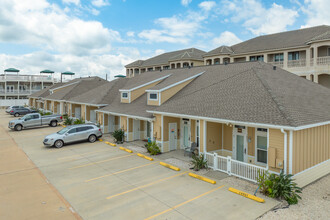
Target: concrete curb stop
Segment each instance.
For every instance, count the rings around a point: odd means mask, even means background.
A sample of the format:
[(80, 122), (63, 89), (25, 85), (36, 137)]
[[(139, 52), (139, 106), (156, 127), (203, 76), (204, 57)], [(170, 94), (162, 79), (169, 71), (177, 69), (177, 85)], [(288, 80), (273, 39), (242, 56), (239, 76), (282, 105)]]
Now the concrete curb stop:
[(207, 178), (193, 173), (189, 173), (188, 175), (197, 179), (199, 179), (209, 183), (214, 184), (217, 182), (213, 180)]
[(133, 153), (133, 151), (129, 149), (123, 147), (119, 147), (120, 149), (129, 153)]
[(149, 157), (139, 153), (137, 153), (138, 156), (148, 160), (153, 161), (153, 158)]
[(264, 203), (265, 201), (265, 200), (259, 197), (257, 197), (255, 196), (244, 192), (230, 187), (228, 190), (232, 192), (245, 197), (261, 203)]
[(162, 162), (160, 162), (160, 165), (164, 166), (171, 169), (176, 171), (180, 171), (180, 168), (176, 167), (166, 163)]

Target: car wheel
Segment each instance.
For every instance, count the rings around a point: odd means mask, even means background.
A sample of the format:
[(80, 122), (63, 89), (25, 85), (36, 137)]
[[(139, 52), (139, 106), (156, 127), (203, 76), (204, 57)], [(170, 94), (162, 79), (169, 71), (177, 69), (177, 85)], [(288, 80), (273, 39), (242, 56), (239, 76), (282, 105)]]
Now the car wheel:
[(15, 113), (14, 115), (15, 117), (19, 117), (19, 113)]
[(98, 138), (94, 135), (90, 135), (88, 138), (88, 141), (92, 143), (94, 143), (97, 139)]
[(62, 140), (57, 140), (56, 142), (55, 140), (54, 146), (57, 148), (62, 148), (64, 144)]
[(57, 125), (57, 121), (52, 121), (50, 125), (52, 127), (56, 127)]
[(21, 131), (22, 129), (22, 125), (16, 125), (15, 128), (16, 131)]

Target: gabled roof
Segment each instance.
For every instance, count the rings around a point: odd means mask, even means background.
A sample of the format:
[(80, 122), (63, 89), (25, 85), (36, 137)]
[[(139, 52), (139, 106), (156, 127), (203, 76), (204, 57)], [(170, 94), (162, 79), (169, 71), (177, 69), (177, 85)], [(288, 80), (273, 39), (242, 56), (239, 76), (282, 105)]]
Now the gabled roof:
[(164, 53), (148, 59), (143, 61), (144, 60), (138, 60), (125, 66), (126, 68), (133, 67), (145, 67), (161, 65), (169, 65), (169, 61), (181, 60), (185, 59), (198, 60), (203, 60), (203, 55), (207, 52), (194, 48), (188, 48), (190, 49), (186, 49), (175, 51)]
[(101, 78), (97, 77), (89, 77), (87, 78), (80, 78), (78, 82), (73, 84), (69, 82), (67, 83), (71, 85), (69, 85), (45, 97), (45, 99), (54, 100), (67, 100), (76, 96), (80, 95), (106, 83), (107, 81)]
[(330, 121), (330, 90), (320, 85), (278, 68), (274, 71), (273, 66), (260, 62), (246, 62), (244, 63), (235, 63), (226, 65), (204, 66), (199, 68), (206, 72), (197, 78), (160, 106), (153, 109), (152, 112), (177, 114), (225, 120), (230, 121), (282, 126), (295, 127), (323, 122)]
[(120, 78), (107, 82), (102, 85), (98, 86), (95, 88), (82, 94), (68, 99), (67, 101), (75, 102), (80, 103), (87, 103), (93, 105), (107, 105), (113, 102), (116, 97), (121, 95), (120, 94), (119, 89), (120, 89), (128, 82), (127, 78)]
[(64, 85), (64, 83), (57, 83), (55, 84), (50, 86), (43, 89), (28, 96), (28, 97), (35, 98), (42, 98), (47, 96), (50, 95), (50, 91), (49, 90), (57, 88)]
[(315, 37), (308, 41), (307, 43), (311, 43), (312, 42), (326, 40), (330, 40), (330, 31), (328, 31)]
[(5, 69), (4, 72), (19, 72), (20, 70), (13, 68), (7, 68), (9, 69)]
[(233, 54), (233, 49), (232, 51), (231, 47), (227, 46), (221, 46), (217, 48), (213, 50), (212, 50), (205, 54), (204, 55), (203, 57), (218, 55), (228, 55)]
[[(322, 26), (318, 26), (307, 28), (295, 30), (278, 33), (260, 36), (234, 45), (230, 47), (234, 54), (242, 54), (263, 51), (280, 49), (289, 48), (302, 47), (306, 47), (308, 42), (315, 38), (324, 38), (321, 36), (329, 36), (325, 33), (330, 31), (330, 26), (324, 25), (320, 25)], [(218, 53), (222, 46), (213, 50), (212, 50), (204, 55), (204, 57), (218, 55), (222, 53)]]

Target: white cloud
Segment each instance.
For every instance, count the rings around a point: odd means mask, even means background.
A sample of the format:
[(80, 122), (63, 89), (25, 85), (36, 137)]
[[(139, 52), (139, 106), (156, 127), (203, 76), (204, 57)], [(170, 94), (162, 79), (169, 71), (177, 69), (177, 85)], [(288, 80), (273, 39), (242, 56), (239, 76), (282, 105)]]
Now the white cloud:
[(305, 4), (302, 8), (302, 11), (307, 15), (306, 24), (302, 27), (309, 27), (314, 26), (326, 24), (324, 25), (330, 25), (330, 5), (329, 0), (305, 0)]
[(96, 6), (97, 7), (101, 7), (110, 5), (110, 3), (106, 0), (92, 0), (92, 5)]
[(205, 11), (209, 11), (216, 6), (216, 2), (212, 1), (203, 1), (205, 2), (201, 2), (198, 6)]
[(1, 66), (1, 68), (14, 67), (20, 69), (22, 74), (38, 74), (41, 70), (45, 69), (49, 69), (53, 70), (58, 73), (69, 70), (76, 73), (76, 77), (87, 76), (99, 76), (105, 78), (106, 73), (110, 74), (110, 79), (113, 79), (113, 76), (119, 74), (124, 74), (125, 70), (124, 65), (134, 61), (133, 59), (128, 56), (121, 53), (117, 55), (113, 55), (107, 54), (96, 56), (78, 56), (66, 54), (51, 54), (44, 52), (34, 52), (32, 53), (15, 56), (3, 54), (0, 54), (0, 62), (6, 66)]
[(112, 41), (121, 41), (119, 32), (106, 28), (99, 21), (85, 21), (78, 18), (67, 15), (66, 12), (54, 4), (50, 4), (45, 0), (27, 0), (23, 1), (17, 0), (4, 0), (0, 9), (0, 18), (3, 22), (0, 23), (0, 42), (7, 42), (24, 44), (58, 52), (78, 55), (99, 54), (110, 52)]
[(129, 31), (125, 34), (129, 37), (134, 37), (135, 36), (135, 32), (133, 31)]
[(63, 0), (61, 1), (65, 4), (71, 4), (80, 5), (80, 0)]
[(187, 6), (191, 3), (192, 0), (181, 0), (181, 4), (186, 7)]
[(221, 1), (222, 9), (222, 14), (229, 16), (231, 21), (235, 23), (242, 22), (244, 27), (255, 35), (268, 34), (279, 32), (287, 30), (287, 26), (293, 25), (296, 20), (298, 16), (298, 12), (296, 10), (285, 8), (281, 5), (273, 3), (270, 8), (264, 8), (262, 4), (257, 0), (246, 0), (240, 1), (236, 0), (232, 1), (226, 0)]
[(155, 24), (159, 25), (162, 28), (156, 29), (144, 30), (138, 34), (139, 37), (146, 39), (150, 42), (160, 42), (177, 43), (188, 44), (192, 37), (196, 35), (202, 27), (202, 23), (207, 17), (199, 13), (190, 11), (190, 12), (183, 16), (181, 15), (175, 15), (171, 17), (166, 17), (155, 20)]
[(156, 51), (155, 49), (155, 55), (159, 55), (165, 53), (165, 50), (161, 49), (157, 49)]
[(219, 37), (214, 38), (212, 41), (214, 46), (217, 47), (224, 45), (229, 46), (242, 42), (242, 40), (237, 37), (234, 33), (227, 31), (223, 32), (222, 32)]

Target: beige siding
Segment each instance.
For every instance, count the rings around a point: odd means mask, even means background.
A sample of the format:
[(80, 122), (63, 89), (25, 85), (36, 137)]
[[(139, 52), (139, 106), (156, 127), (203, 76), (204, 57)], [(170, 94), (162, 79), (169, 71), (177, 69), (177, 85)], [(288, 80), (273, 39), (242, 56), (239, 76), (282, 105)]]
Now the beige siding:
[[(269, 129), (269, 142), (268, 159), (268, 163), (269, 163), (274, 160), (275, 160), (275, 167), (270, 164), (269, 165), (269, 169), (280, 173), (281, 167), (278, 166), (278, 162), (280, 162), (284, 163), (284, 134), (278, 129)], [(289, 152), (289, 131), (286, 131), (288, 135), (287, 136), (287, 149)], [(289, 159), (289, 156), (286, 158)], [(288, 170), (288, 165), (287, 168)]]
[(155, 118), (155, 120), (153, 122), (153, 128), (154, 126), (153, 133), (155, 134), (153, 134), (157, 141), (161, 141), (161, 126), (162, 124), (161, 119), (161, 115), (157, 114), (154, 114)]
[(128, 130), (129, 132), (133, 132), (133, 119), (131, 118), (129, 118), (129, 125), (127, 126), (129, 126)]
[(212, 151), (219, 150), (221, 149), (222, 141), (222, 124), (218, 123), (211, 122), (207, 122), (207, 150), (208, 152)]
[[(158, 99), (156, 100), (149, 100), (147, 97), (147, 103), (148, 105), (159, 106), (159, 93), (157, 93), (157, 95)], [(149, 94), (148, 92), (148, 96), (149, 98)]]
[[(129, 103), (129, 98), (121, 98), (121, 102), (124, 103)], [(129, 95), (131, 93), (128, 93), (128, 97)]]
[[(180, 118), (177, 118), (165, 116), (162, 118), (164, 119), (163, 128), (163, 132), (164, 138), (163, 136), (163, 141), (168, 141), (169, 139), (169, 125), (167, 124), (172, 123), (177, 123), (177, 128), (179, 131), (180, 127)], [(177, 133), (178, 134), (179, 134), (178, 130)]]
[(293, 173), (295, 174), (315, 165), (320, 163), (330, 158), (330, 134), (329, 136), (330, 129), (330, 125), (321, 126), (293, 132)]
[(229, 126), (224, 124), (224, 131), (223, 133), (224, 137), (223, 146), (224, 144), (223, 149), (226, 150), (232, 151), (232, 138), (233, 128)]
[(146, 90), (158, 84), (161, 80), (158, 81), (148, 85), (135, 90), (131, 91), (131, 99), (130, 101), (132, 102), (139, 97), (145, 93), (145, 89)]
[(81, 118), (84, 120), (86, 120), (85, 115), (86, 114), (85, 109), (86, 105), (81, 105)]
[(161, 92), (161, 104), (163, 104), (165, 102), (174, 95), (187, 85), (192, 81), (194, 80), (192, 79), (190, 80), (189, 80), (180, 84), (170, 88)]
[(255, 128), (253, 127), (249, 127), (248, 130), (248, 137), (251, 141), (252, 142), (248, 143), (248, 155), (251, 156), (255, 156)]
[(126, 133), (127, 131), (127, 117), (125, 116), (120, 116), (120, 125), (121, 129), (123, 129)]

